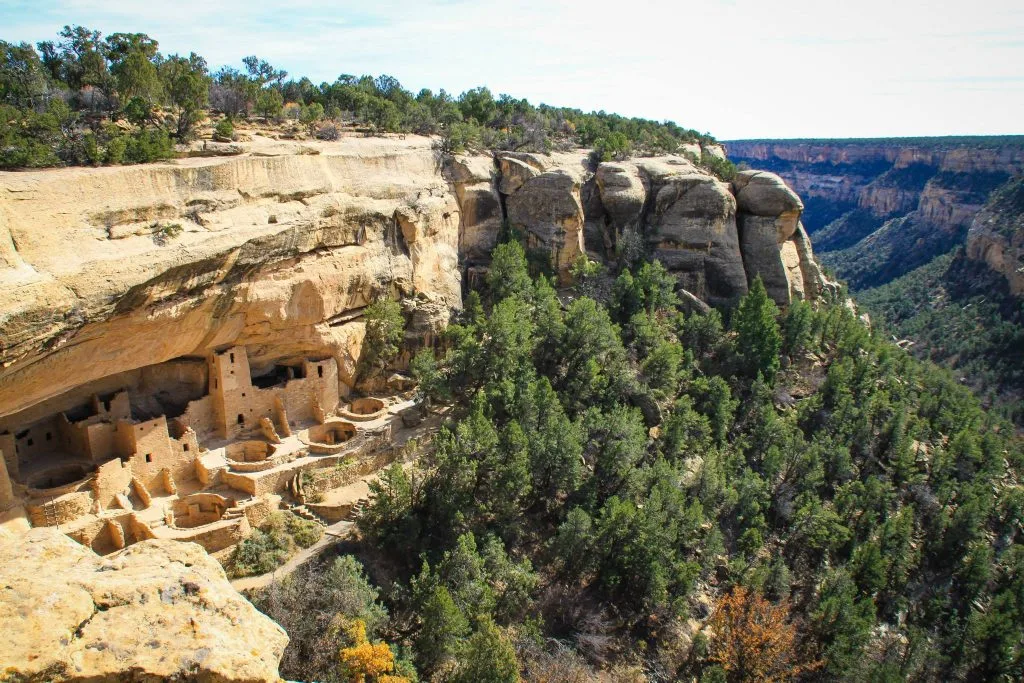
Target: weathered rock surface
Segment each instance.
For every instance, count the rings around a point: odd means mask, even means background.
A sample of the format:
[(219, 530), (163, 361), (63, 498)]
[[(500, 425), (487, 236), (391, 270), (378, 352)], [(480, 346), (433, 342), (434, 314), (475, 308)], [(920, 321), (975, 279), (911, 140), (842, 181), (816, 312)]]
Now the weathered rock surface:
[(987, 263), (989, 268), (1001, 274), (1006, 278), (1011, 294), (1018, 297), (1024, 297), (1024, 176), (1011, 181), (994, 194), (991, 200), (973, 221), (967, 237), (967, 257)]
[(38, 527), (15, 539), (0, 538), (0, 632), (4, 632), (4, 644), (0, 650), (2, 680), (128, 680), (139, 681), (192, 680), (249, 683), (279, 680), (278, 663), (289, 640), (283, 629), (254, 608), (232, 588), (220, 566), (198, 545), (165, 540), (145, 541), (103, 558), (54, 529)]
[(440, 158), (428, 138), (409, 136), (404, 140), (350, 138), (334, 143), (265, 141), (232, 158), (186, 159), (171, 163), (96, 169), (79, 168), (4, 174), (0, 178), (0, 417), (52, 400), (51, 411), (64, 410), (91, 395), (117, 389), (116, 377), (175, 358), (201, 358), (232, 345), (245, 345), (254, 375), (276, 363), (314, 357), (334, 357), (344, 393), (352, 386), (363, 335), (362, 308), (383, 294), (401, 297), (412, 334), (429, 343), (461, 303), (461, 283), (485, 267), (505, 221), (526, 235), (529, 246), (546, 251), (563, 282), (584, 248), (584, 230), (597, 228), (598, 252), (613, 253), (622, 235), (632, 232), (678, 279), (681, 287), (714, 306), (736, 300), (756, 273), (772, 280), (775, 299), (817, 294), (807, 287), (810, 251), (795, 243), (801, 201), (770, 174), (741, 175), (739, 213), (732, 189), (679, 155), (592, 166), (586, 151), (540, 155), (508, 152)]
[(653, 199), (645, 230), (645, 237), (655, 256), (671, 271), (677, 274), (682, 287), (713, 305), (731, 303), (747, 292), (747, 279), (740, 251), (736, 220), (736, 202), (727, 185), (709, 175), (697, 172), (691, 164), (671, 159), (641, 160), (638, 164), (649, 180)]
[(461, 219), (458, 199), (440, 170), (428, 138), (411, 138), (407, 142), (352, 139), (324, 148), (324, 154), (189, 160), (174, 164), (2, 174), (0, 189), (0, 319), (0, 416), (109, 375), (185, 356), (200, 356), (234, 343), (247, 345), (254, 368), (288, 357), (335, 357), (349, 386), (362, 331), (359, 310), (383, 292), (433, 301), (439, 318), (420, 321), (428, 328), (439, 328), (462, 299), (457, 262)]
[(489, 156), (460, 156), (449, 162), (450, 174), (462, 212), (462, 227), (459, 240), (459, 254), (469, 262), (486, 261), (500, 234), (503, 218), (503, 210), (497, 187), (497, 172), (493, 159)]
[(616, 233), (639, 230), (645, 203), (650, 186), (634, 164), (606, 162), (599, 165), (595, 175), (600, 201), (610, 220), (611, 226)]
[(583, 254), (583, 230), (584, 220), (583, 209), (580, 199), (580, 182), (565, 170), (557, 169), (536, 175), (524, 181), (506, 200), (509, 224), (526, 234), (528, 247), (547, 249), (551, 253), (553, 266), (563, 279), (567, 281), (568, 271), (577, 258)]
[[(804, 207), (799, 197), (775, 174), (758, 171), (741, 171), (732, 183), (738, 206), (737, 220), (742, 254), (748, 278), (752, 281), (757, 275), (761, 277), (770, 296), (780, 305), (785, 305), (793, 298), (803, 298), (820, 294), (824, 279), (810, 252), (810, 243), (799, 222)], [(799, 230), (801, 234), (798, 240), (793, 239)]]

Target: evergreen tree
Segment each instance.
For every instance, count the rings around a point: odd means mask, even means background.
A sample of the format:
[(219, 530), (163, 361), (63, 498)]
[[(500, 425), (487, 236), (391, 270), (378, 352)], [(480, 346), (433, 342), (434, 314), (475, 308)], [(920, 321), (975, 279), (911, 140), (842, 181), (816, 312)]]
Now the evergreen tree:
[(467, 642), (460, 657), (460, 665), (453, 679), (454, 683), (515, 683), (519, 681), (519, 664), (512, 646), (493, 622), (489, 619), (484, 619)]
[(780, 366), (779, 356), (782, 340), (776, 317), (778, 313), (776, 305), (768, 295), (761, 278), (757, 277), (751, 285), (749, 292), (742, 298), (733, 316), (732, 328), (737, 334), (737, 347), (742, 360), (744, 371), (751, 377), (761, 374), (767, 382), (771, 383)]

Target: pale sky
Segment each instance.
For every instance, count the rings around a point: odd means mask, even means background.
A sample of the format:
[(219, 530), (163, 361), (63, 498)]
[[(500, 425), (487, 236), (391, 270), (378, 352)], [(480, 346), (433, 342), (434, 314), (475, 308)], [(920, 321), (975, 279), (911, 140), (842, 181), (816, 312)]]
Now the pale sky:
[(423, 87), (455, 93), (480, 85), (534, 102), (671, 121), (727, 139), (762, 137), (844, 137), (1024, 133), (1024, 0), (704, 0), (587, 2), (459, 0), (292, 0), (275, 4), (250, 0), (163, 0), (104, 2), (89, 0), (0, 0), (0, 39), (17, 42), (53, 39), (63, 24), (81, 24), (104, 32), (145, 32), (158, 40), (164, 53), (197, 51), (215, 68), (254, 53), (297, 77), (308, 75), (316, 84), (342, 74), (391, 74), (414, 92)]

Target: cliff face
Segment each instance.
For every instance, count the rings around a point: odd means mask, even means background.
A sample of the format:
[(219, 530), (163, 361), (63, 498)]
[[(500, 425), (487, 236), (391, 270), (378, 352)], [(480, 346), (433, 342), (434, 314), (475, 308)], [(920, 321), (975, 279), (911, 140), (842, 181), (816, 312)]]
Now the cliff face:
[(272, 157), (248, 156), (225, 160), (191, 160), (177, 164), (4, 174), (0, 199), (0, 244), (5, 244), (0, 277), (0, 415), (113, 374), (184, 356), (202, 356), (225, 345), (246, 344), (255, 367), (282, 358), (335, 356), (349, 385), (362, 327), (349, 319), (378, 294), (389, 292), (405, 297), (414, 322), (429, 335), (462, 300), (458, 267), (459, 208), (429, 149), (429, 142), (393, 144), (352, 139), (330, 156), (288, 153)]
[[(196, 546), (153, 538), (133, 526), (134, 545), (103, 559), (52, 529), (31, 529), (16, 505), (37, 480), (21, 477), (20, 464), (33, 465), (53, 515), (37, 521), (49, 525), (101, 514), (114, 502), (125, 511), (151, 507), (150, 487), (176, 497), (177, 483), (207, 471), (191, 458), (201, 452), (196, 430), (210, 420), (192, 414), (171, 433), (168, 419), (217, 394), (212, 419), (249, 430), (237, 393), (256, 403), (262, 378), (284, 387), (271, 414), (286, 428), (285, 400), (311, 380), (316, 393), (312, 414), (332, 412), (352, 387), (364, 332), (362, 309), (381, 294), (401, 300), (413, 342), (429, 343), (461, 305), (463, 281), (487, 267), (492, 249), (506, 229), (522, 235), (530, 249), (547, 257), (563, 283), (580, 256), (613, 257), (619, 250), (644, 249), (660, 259), (689, 293), (713, 304), (734, 302), (759, 275), (778, 303), (817, 295), (827, 286), (800, 221), (803, 203), (774, 173), (744, 172), (728, 185), (681, 156), (592, 165), (585, 151), (543, 156), (511, 153), (441, 157), (426, 137), (398, 140), (349, 138), (337, 143), (296, 144), (265, 141), (224, 150), (232, 155), (130, 167), (0, 174), (0, 439), (0, 556), (0, 584), (0, 621), (15, 638), (10, 675), (26, 678), (163, 679), (196, 675), (205, 680), (273, 680), (287, 636), (228, 588), (220, 568)], [(99, 519), (114, 548), (124, 547), (124, 528), (110, 515)], [(260, 433), (279, 444), (273, 422), (264, 415)], [(129, 441), (125, 455), (102, 436)], [(135, 477), (151, 464), (154, 480)], [(91, 494), (76, 489), (88, 480)]]
[(1002, 275), (1007, 281), (1011, 294), (1017, 297), (1024, 297), (1024, 178), (1017, 178), (994, 193), (986, 206), (975, 218), (968, 234), (966, 251), (968, 258), (986, 263), (990, 269)]
[[(3, 174), (0, 190), (0, 417), (48, 401), (47, 409), (62, 410), (96, 392), (106, 378), (178, 358), (201, 358), (230, 346), (246, 346), (254, 373), (281, 361), (332, 356), (338, 363), (342, 394), (351, 388), (363, 332), (361, 309), (384, 292), (401, 298), (414, 335), (428, 342), (460, 304), (464, 270), (485, 266), (505, 223), (525, 236), (528, 245), (549, 255), (561, 279), (568, 280), (571, 265), (585, 250), (601, 257), (612, 252), (627, 233), (637, 233), (689, 291), (712, 304), (735, 300), (755, 275), (762, 274), (780, 304), (795, 296), (815, 296), (824, 285), (799, 222), (801, 201), (772, 175), (744, 176), (731, 188), (678, 156), (590, 167), (585, 151), (547, 156), (507, 153), (442, 160), (425, 137), (402, 140), (349, 138), (337, 143), (253, 145), (236, 158), (192, 158), (172, 164)], [(762, 186), (758, 200), (743, 200), (739, 182)]]
[(856, 289), (883, 284), (963, 242), (967, 232), (992, 191), (1024, 168), (1024, 137), (995, 138), (941, 138), (828, 141), (737, 141), (726, 143), (731, 160), (775, 171), (808, 202), (805, 220), (826, 263), (830, 265)]

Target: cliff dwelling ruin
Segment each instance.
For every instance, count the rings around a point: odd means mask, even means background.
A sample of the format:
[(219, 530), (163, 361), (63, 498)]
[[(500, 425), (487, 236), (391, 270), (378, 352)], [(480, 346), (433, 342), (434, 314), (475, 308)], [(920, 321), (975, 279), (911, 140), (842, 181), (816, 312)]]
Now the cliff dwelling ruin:
[[(296, 479), (315, 471), (330, 472), (320, 487), (339, 488), (388, 464), (395, 456), (391, 432), (403, 428), (401, 412), (412, 405), (411, 393), (392, 392), (389, 396), (357, 398), (348, 403), (340, 397), (337, 361), (309, 359), (274, 366), (253, 377), (244, 345), (211, 354), (207, 359), (178, 359), (142, 370), (144, 378), (113, 392), (88, 395), (89, 385), (0, 420), (0, 510), (22, 501), (31, 525), (54, 527), (102, 555), (145, 539), (167, 538), (197, 542), (213, 553), (233, 547), (279, 507), (297, 507), (306, 501)], [(324, 511), (331, 521), (344, 517), (344, 511)]]

